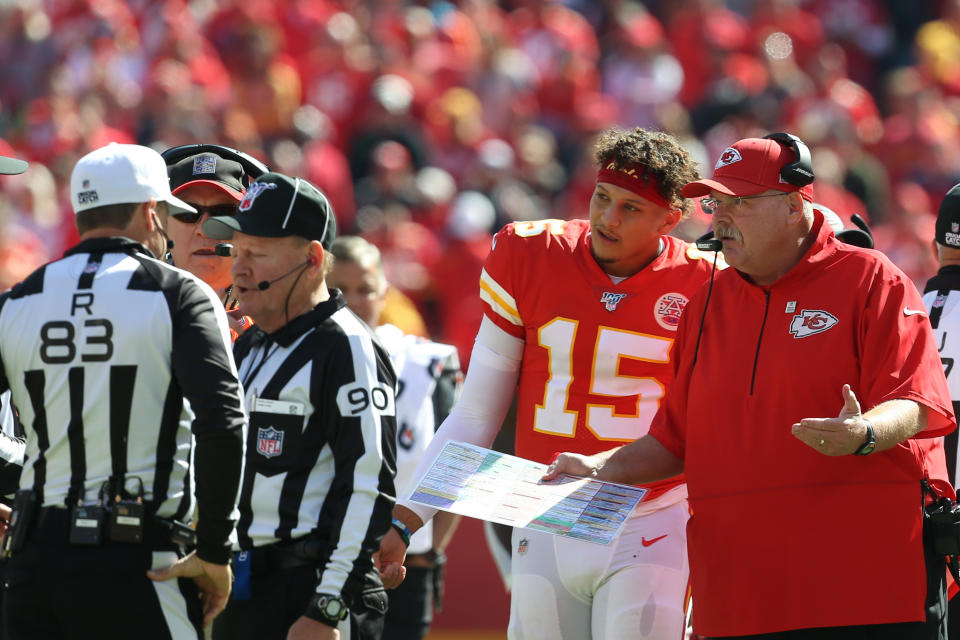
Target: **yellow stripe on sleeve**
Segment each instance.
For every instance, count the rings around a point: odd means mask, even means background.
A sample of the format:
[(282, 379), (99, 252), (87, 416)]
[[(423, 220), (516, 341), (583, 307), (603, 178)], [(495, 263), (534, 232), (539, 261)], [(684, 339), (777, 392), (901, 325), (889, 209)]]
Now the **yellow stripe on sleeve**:
[(516, 307), (515, 299), (502, 287), (483, 269), (480, 279), (480, 296), (483, 301), (487, 302), (496, 313), (513, 324), (519, 326), (523, 325), (522, 320)]

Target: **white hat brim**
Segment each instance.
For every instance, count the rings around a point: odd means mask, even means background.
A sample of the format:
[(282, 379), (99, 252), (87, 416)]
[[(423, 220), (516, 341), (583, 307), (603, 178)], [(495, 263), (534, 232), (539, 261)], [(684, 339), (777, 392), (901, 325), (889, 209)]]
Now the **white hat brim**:
[(163, 201), (167, 202), (170, 208), (170, 214), (185, 213), (197, 213), (196, 209), (177, 197), (171, 194), (164, 199)]

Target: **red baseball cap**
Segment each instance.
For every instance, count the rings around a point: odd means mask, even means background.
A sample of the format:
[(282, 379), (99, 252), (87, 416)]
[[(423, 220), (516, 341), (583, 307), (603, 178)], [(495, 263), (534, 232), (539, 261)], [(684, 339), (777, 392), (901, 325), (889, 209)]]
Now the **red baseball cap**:
[(712, 190), (731, 196), (743, 196), (754, 195), (770, 189), (786, 192), (798, 191), (804, 199), (813, 202), (813, 185), (809, 184), (803, 187), (798, 187), (783, 180), (780, 176), (781, 167), (795, 160), (794, 152), (788, 147), (772, 139), (762, 138), (747, 138), (737, 142), (722, 153), (715, 166), (713, 178), (700, 180), (686, 184), (681, 191), (683, 196), (689, 198), (709, 195)]

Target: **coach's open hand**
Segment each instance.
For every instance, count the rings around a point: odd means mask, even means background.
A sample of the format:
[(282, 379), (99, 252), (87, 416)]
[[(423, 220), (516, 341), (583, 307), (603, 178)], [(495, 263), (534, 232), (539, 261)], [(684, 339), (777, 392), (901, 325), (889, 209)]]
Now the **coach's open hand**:
[(593, 456), (565, 452), (559, 454), (555, 460), (549, 466), (540, 480), (547, 481), (552, 480), (563, 474), (581, 477), (596, 477), (601, 465), (599, 461)]
[(791, 426), (794, 436), (812, 448), (825, 455), (834, 456), (841, 456), (853, 454), (865, 440), (867, 429), (862, 416), (859, 402), (849, 384), (844, 384), (842, 390), (844, 405), (837, 418), (806, 418)]
[(204, 626), (209, 625), (217, 615), (224, 610), (229, 600), (232, 586), (232, 572), (229, 564), (221, 565), (210, 563), (202, 560), (192, 552), (169, 567), (147, 572), (148, 577), (156, 581), (163, 581), (178, 577), (184, 577), (193, 579), (201, 593), (203, 606), (204, 618), (203, 622)]

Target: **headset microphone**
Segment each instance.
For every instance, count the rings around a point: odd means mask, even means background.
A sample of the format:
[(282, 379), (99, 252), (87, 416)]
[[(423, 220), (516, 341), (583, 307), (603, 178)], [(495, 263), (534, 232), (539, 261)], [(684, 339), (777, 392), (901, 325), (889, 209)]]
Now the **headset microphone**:
[(230, 257), (233, 247), (231, 243), (220, 242), (215, 245), (215, 255), (222, 257)]
[(695, 240), (695, 245), (698, 250), (707, 251), (718, 252), (723, 249), (722, 241), (716, 239), (712, 230)]
[(261, 292), (269, 289), (272, 284), (287, 277), (299, 268), (315, 263), (313, 256), (309, 256), (306, 261), (296, 266), (292, 269), (278, 277), (271, 280), (264, 280), (258, 283), (257, 287)]

